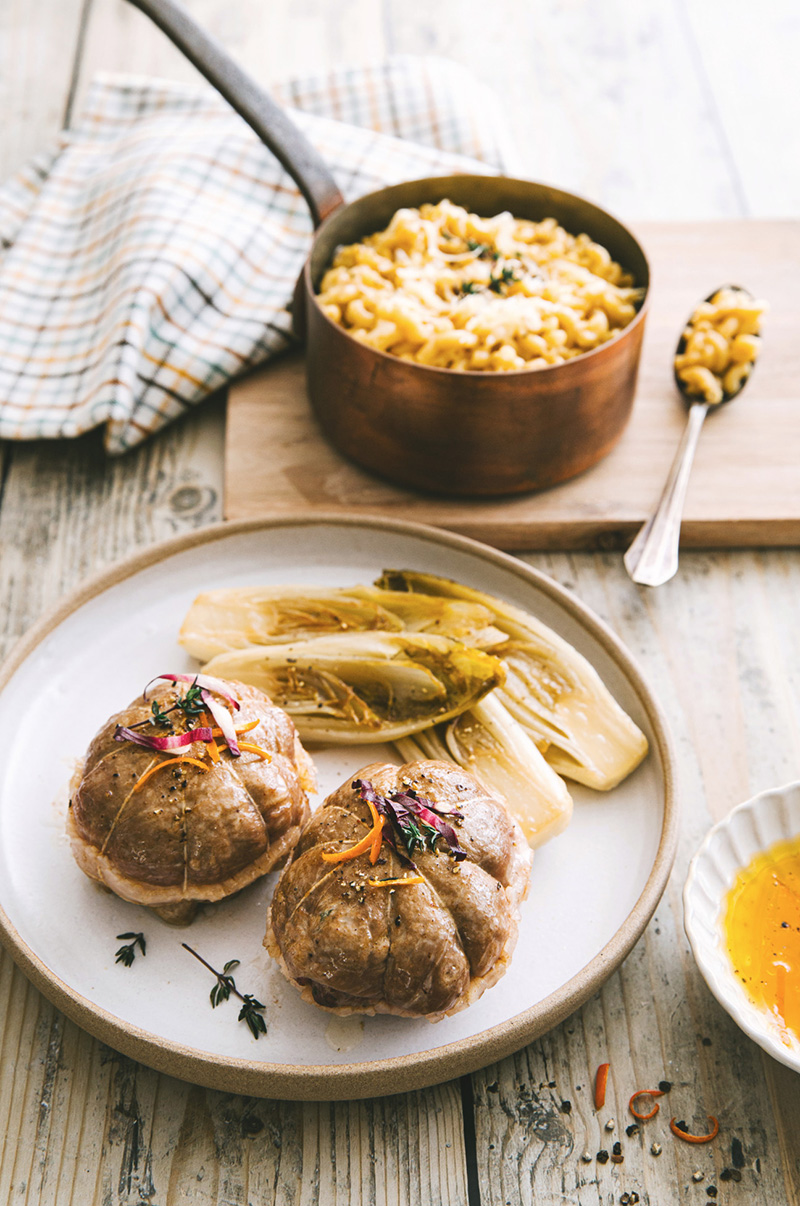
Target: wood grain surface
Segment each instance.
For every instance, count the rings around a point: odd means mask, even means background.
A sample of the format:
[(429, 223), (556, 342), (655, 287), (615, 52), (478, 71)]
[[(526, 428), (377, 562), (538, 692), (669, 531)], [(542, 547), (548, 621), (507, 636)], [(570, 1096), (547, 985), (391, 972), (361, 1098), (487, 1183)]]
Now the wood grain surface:
[[(631, 1190), (652, 1206), (703, 1203), (713, 1183), (720, 1203), (800, 1204), (800, 1078), (760, 1053), (717, 1006), (693, 965), (682, 930), (680, 892), (688, 858), (711, 819), (754, 791), (797, 777), (800, 758), (800, 638), (797, 625), (800, 555), (784, 551), (687, 553), (677, 579), (654, 592), (632, 586), (615, 554), (536, 554), (525, 559), (572, 589), (610, 623), (641, 663), (667, 711), (679, 752), (683, 830), (675, 873), (655, 919), (623, 967), (595, 998), (543, 1040), (463, 1083), (366, 1102), (298, 1105), (214, 1093), (156, 1074), (95, 1042), (49, 1007), (3, 954), (0, 963), (0, 1202), (65, 1206), (170, 1206), (404, 1204), (610, 1206)], [(593, 197), (630, 220), (800, 216), (800, 158), (789, 153), (800, 122), (795, 66), (800, 48), (800, 11), (788, 0), (753, 7), (738, 0), (607, 0), (498, 0), (491, 10), (474, 0), (345, 0), (334, 6), (319, 0), (188, 0), (191, 8), (264, 80), (394, 52), (451, 54), (496, 86), (508, 104), (521, 153), (519, 170)], [(122, 460), (106, 462), (98, 440), (3, 447), (0, 505), (0, 637), (6, 650), (45, 608), (93, 571), (155, 540), (221, 517), (223, 410), (213, 403)], [(9, 0), (0, 7), (3, 112), (0, 151), (7, 169), (45, 147), (67, 107), (73, 81), (77, 105), (97, 68), (193, 76), (158, 35), (119, 0)], [(629, 1092), (666, 1076), (676, 1086), (643, 1137), (621, 1135)], [(673, 1111), (699, 1125), (708, 1110), (721, 1118), (720, 1139), (704, 1149), (678, 1146), (663, 1124)], [(589, 1082), (602, 1059), (613, 1062), (607, 1109), (597, 1118), (588, 1104)], [(618, 1137), (626, 1160), (600, 1165), (594, 1156)], [(720, 1178), (740, 1161), (741, 1182)], [(81, 12), (85, 15), (85, 51), (79, 56)], [(618, 1129), (602, 1129), (612, 1110)], [(655, 1136), (663, 1154), (649, 1155)]]
[(307, 399), (302, 360), (294, 354), (230, 386), (226, 443), (225, 514), (229, 518), (335, 508), (409, 518), (440, 525), (506, 549), (624, 548), (656, 504), (686, 421), (686, 409), (672, 379), (671, 360), (680, 331), (696, 301), (727, 281), (742, 283), (770, 303), (764, 355), (738, 402), (713, 414), (701, 439), (689, 487), (681, 534), (684, 548), (797, 544), (800, 540), (800, 426), (796, 416), (800, 376), (796, 292), (800, 271), (800, 221), (639, 223), (636, 228), (654, 269), (650, 308), (633, 415), (619, 443), (605, 459), (588, 471), (548, 491), (499, 499), (442, 498), (386, 482), (341, 456), (325, 439)]

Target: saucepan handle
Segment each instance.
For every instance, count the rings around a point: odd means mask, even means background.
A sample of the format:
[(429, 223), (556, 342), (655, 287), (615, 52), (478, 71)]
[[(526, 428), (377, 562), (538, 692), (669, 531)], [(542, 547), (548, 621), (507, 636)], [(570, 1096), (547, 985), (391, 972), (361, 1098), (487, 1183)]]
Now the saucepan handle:
[(128, 0), (152, 20), (241, 116), (291, 175), (308, 204), (315, 227), (319, 226), (326, 216), (345, 202), (326, 163), (290, 118), (227, 53), (220, 44), (205, 32), (176, 0)]

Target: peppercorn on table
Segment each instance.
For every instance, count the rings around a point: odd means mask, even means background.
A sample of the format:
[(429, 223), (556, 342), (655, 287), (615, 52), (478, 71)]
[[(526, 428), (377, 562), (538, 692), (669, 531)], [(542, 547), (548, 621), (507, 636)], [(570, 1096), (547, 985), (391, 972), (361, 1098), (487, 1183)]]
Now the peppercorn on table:
[[(753, 793), (796, 777), (800, 730), (800, 647), (796, 619), (800, 554), (787, 550), (684, 554), (677, 578), (653, 592), (628, 580), (618, 554), (539, 554), (523, 558), (571, 589), (611, 625), (639, 661), (669, 719), (678, 755), (682, 824), (675, 870), (653, 921), (622, 967), (589, 1002), (543, 1038), (499, 1064), (433, 1088), (357, 1102), (301, 1103), (254, 1099), (193, 1087), (117, 1055), (59, 1014), (20, 973), (7, 953), (0, 954), (0, 1128), (0, 1200), (13, 1204), (246, 1203), (445, 1203), (449, 1206), (521, 1206), (535, 1203), (800, 1203), (800, 1078), (756, 1048), (715, 1002), (694, 964), (682, 929), (681, 891), (688, 861), (711, 822)], [(790, 153), (800, 116), (792, 72), (800, 47), (800, 19), (788, 0), (753, 10), (741, 2), (594, 5), (585, 0), (566, 5), (458, 2), (344, 0), (341, 4), (240, 1), (235, 10), (211, 0), (186, 3), (262, 81), (406, 52), (447, 54), (469, 66), (501, 92), (521, 155), (518, 173), (582, 192), (630, 220), (798, 216), (800, 165)], [(224, 400), (210, 403), (121, 460), (106, 460), (99, 439), (4, 445), (0, 522), (4, 652), (52, 604), (89, 575), (137, 548), (221, 518)], [(3, 176), (48, 145), (99, 67), (191, 80), (193, 72), (141, 15), (116, 0), (11, 0), (0, 16), (6, 59), (0, 165)], [(591, 908), (592, 884), (574, 885)], [(769, 317), (761, 361), (769, 363)]]

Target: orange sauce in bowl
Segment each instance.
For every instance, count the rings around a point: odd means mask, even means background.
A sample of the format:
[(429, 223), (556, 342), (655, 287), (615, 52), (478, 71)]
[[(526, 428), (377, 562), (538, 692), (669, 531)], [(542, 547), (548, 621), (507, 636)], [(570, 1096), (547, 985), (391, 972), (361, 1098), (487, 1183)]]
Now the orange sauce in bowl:
[(755, 857), (748, 866), (740, 870), (726, 898), (724, 920), (725, 944), (736, 975), (753, 1003), (772, 1017), (787, 1047), (800, 1041), (800, 836), (781, 842)]

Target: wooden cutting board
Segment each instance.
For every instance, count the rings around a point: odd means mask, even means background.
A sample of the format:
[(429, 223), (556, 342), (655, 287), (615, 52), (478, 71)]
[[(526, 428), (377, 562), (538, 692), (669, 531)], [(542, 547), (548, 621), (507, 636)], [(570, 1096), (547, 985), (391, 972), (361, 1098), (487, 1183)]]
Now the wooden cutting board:
[(321, 511), (380, 514), (435, 524), (509, 550), (617, 548), (625, 545), (657, 501), (685, 421), (685, 409), (672, 380), (671, 359), (680, 330), (695, 302), (723, 283), (741, 283), (770, 304), (762, 356), (750, 384), (737, 402), (709, 416), (697, 453), (682, 527), (682, 544), (696, 548), (800, 544), (800, 221), (718, 221), (683, 223), (640, 223), (635, 229), (650, 258), (653, 274), (651, 304), (634, 414), (619, 444), (605, 460), (578, 478), (538, 494), (487, 500), (442, 499), (386, 484), (345, 460), (324, 439), (310, 410), (305, 391), (301, 355), (288, 355), (230, 387), (226, 447), (225, 514), (229, 518)]

